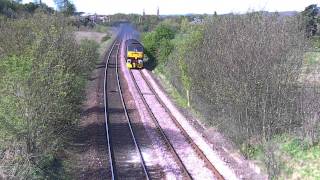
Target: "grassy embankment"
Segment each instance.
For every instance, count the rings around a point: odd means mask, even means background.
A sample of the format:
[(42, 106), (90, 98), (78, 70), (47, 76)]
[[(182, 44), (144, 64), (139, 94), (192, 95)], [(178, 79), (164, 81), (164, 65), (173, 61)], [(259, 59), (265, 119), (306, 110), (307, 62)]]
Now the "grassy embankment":
[[(172, 22), (169, 20), (162, 22), (153, 32), (143, 34), (143, 41), (149, 60), (147, 64), (163, 80), (173, 98), (181, 106), (189, 109), (198, 114), (203, 123), (217, 128), (225, 135), (233, 140), (239, 149), (247, 158), (255, 160), (271, 177), (280, 179), (295, 178), (315, 179), (319, 178), (319, 162), (315, 160), (319, 157), (319, 118), (315, 115), (319, 107), (319, 89), (317, 84), (310, 84), (306, 77), (310, 78), (310, 74), (318, 75), (319, 52), (308, 52), (310, 48), (306, 48), (307, 40), (298, 21), (299, 17), (284, 17), (280, 22), (278, 15), (268, 16), (257, 13), (249, 13), (245, 15), (216, 16), (210, 17), (202, 24), (192, 24), (185, 20)], [(318, 46), (315, 40), (312, 47)]]

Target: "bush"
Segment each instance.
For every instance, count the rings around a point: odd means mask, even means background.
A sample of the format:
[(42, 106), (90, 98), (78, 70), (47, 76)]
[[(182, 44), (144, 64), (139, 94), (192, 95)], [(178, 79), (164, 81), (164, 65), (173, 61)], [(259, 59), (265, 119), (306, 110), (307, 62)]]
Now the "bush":
[(83, 41), (79, 46), (73, 37), (72, 28), (68, 26), (68, 21), (62, 17), (58, 17), (48, 16), (40, 13), (35, 15), (31, 18), (24, 19), (10, 20), (1, 23), (0, 46), (2, 53), (0, 57), (0, 90), (1, 94), (0, 101), (0, 141), (4, 144), (1, 148), (7, 153), (11, 154), (11, 156), (5, 156), (0, 159), (3, 170), (9, 177), (21, 179), (30, 179), (57, 178), (62, 171), (62, 168), (51, 168), (48, 166), (56, 166), (59, 161), (57, 158), (57, 152), (63, 149), (67, 132), (77, 121), (79, 117), (80, 105), (83, 99), (84, 87), (86, 79), (98, 58), (98, 45), (92, 41)]
[[(254, 143), (265, 143), (277, 134), (288, 133), (294, 133), (302, 129), (306, 137), (312, 139), (312, 143), (316, 142), (315, 137), (315, 129), (305, 125), (310, 124), (315, 127), (314, 115), (319, 110), (319, 98), (318, 91), (301, 82), (301, 74), (303, 62), (303, 57), (307, 48), (303, 24), (300, 17), (280, 17), (276, 15), (266, 15), (259, 13), (251, 13), (244, 15), (232, 15), (213, 17), (205, 22), (203, 40), (194, 49), (186, 61), (188, 74), (191, 80), (190, 100), (192, 106), (204, 116), (207, 123), (215, 126), (228, 136), (240, 147), (244, 144), (250, 145), (252, 140), (260, 140)], [(275, 177), (279, 172), (278, 163), (271, 147), (266, 151), (265, 158), (269, 174)]]
[[(188, 63), (192, 83), (191, 88), (191, 101), (196, 109), (204, 113), (208, 119), (208, 123), (216, 125), (234, 140), (240, 144), (244, 141), (256, 136), (262, 135), (263, 138), (268, 139), (276, 133), (290, 130), (301, 125), (303, 115), (300, 108), (301, 103), (300, 98), (301, 92), (298, 81), (302, 64), (303, 56), (305, 49), (305, 42), (304, 33), (300, 30), (299, 17), (287, 17), (269, 16), (259, 13), (250, 13), (245, 15), (233, 15), (214, 17), (208, 20), (205, 25), (204, 32), (204, 38), (202, 44), (193, 51), (194, 55)], [(202, 105), (207, 103), (207, 107)]]
[(200, 25), (190, 25), (186, 19), (182, 21), (180, 33), (176, 35), (176, 38), (172, 42), (174, 48), (172, 52), (167, 58), (167, 62), (165, 67), (165, 71), (166, 75), (170, 77), (171, 83), (175, 85), (180, 94), (188, 100), (187, 106), (190, 106), (190, 102), (189, 95), (191, 88), (191, 79), (188, 64), (188, 62), (198, 44), (202, 42), (203, 34), (203, 27)]
[(155, 30), (155, 31), (147, 33), (144, 34), (142, 40), (145, 50), (146, 55), (148, 56), (149, 60), (146, 65), (153, 69), (154, 68), (159, 65), (161, 67), (163, 67), (166, 62), (167, 57), (171, 52), (173, 49), (173, 45), (172, 45), (170, 40), (172, 40), (173, 39), (175, 35), (175, 31), (168, 25), (164, 24), (160, 24)]

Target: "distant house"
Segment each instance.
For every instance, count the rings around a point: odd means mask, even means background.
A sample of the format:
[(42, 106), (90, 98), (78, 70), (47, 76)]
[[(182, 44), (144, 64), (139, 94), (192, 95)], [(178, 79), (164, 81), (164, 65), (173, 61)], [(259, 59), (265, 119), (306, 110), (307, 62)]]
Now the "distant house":
[(110, 17), (106, 15), (97, 15), (96, 17), (97, 21), (105, 23), (105, 22), (109, 22), (110, 21)]
[(110, 17), (106, 15), (99, 15), (95, 13), (96, 14), (92, 14), (84, 13), (79, 16), (83, 19), (87, 19), (92, 22), (95, 23), (103, 23), (108, 22), (110, 21)]
[(203, 24), (204, 23), (204, 19), (199, 17), (194, 17), (192, 21), (189, 23), (194, 24)]

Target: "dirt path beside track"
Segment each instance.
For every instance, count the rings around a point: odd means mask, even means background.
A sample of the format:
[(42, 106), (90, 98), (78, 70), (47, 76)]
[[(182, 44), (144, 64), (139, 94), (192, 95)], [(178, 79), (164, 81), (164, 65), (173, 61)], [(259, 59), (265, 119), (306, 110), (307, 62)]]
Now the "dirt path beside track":
[[(83, 102), (80, 122), (72, 134), (72, 139), (67, 151), (69, 172), (66, 172), (71, 179), (88, 179), (92, 180), (99, 179), (109, 179), (110, 175), (108, 153), (107, 141), (106, 136), (104, 114), (103, 92), (104, 80), (105, 60), (104, 54), (92, 73), (88, 80), (85, 93), (86, 97), (85, 101)], [(85, 38), (100, 42), (99, 38), (103, 37), (104, 33), (98, 33), (99, 37), (93, 32), (85, 32)], [(113, 39), (110, 39), (108, 43), (104, 44), (104, 53), (111, 46)], [(82, 34), (80, 38), (84, 38)]]

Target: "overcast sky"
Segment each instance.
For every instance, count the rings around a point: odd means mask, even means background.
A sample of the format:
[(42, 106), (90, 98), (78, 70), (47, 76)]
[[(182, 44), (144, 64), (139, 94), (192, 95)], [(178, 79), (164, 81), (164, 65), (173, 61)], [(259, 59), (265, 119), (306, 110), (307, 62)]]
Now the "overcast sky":
[[(159, 6), (160, 14), (165, 15), (171, 14), (204, 13), (213, 14), (215, 11), (219, 14), (223, 14), (232, 12), (235, 13), (242, 13), (251, 10), (281, 11), (301, 11), (307, 6), (311, 4), (319, 4), (320, 0), (73, 0), (73, 3), (76, 5), (77, 11), (91, 13), (105, 14), (124, 13), (128, 14), (131, 13), (135, 13), (142, 14), (144, 8), (147, 15), (148, 14), (156, 14), (157, 8)], [(54, 8), (54, 4), (53, 0), (43, 0), (41, 1)], [(33, 0), (23, 0), (23, 2), (29, 2)]]

